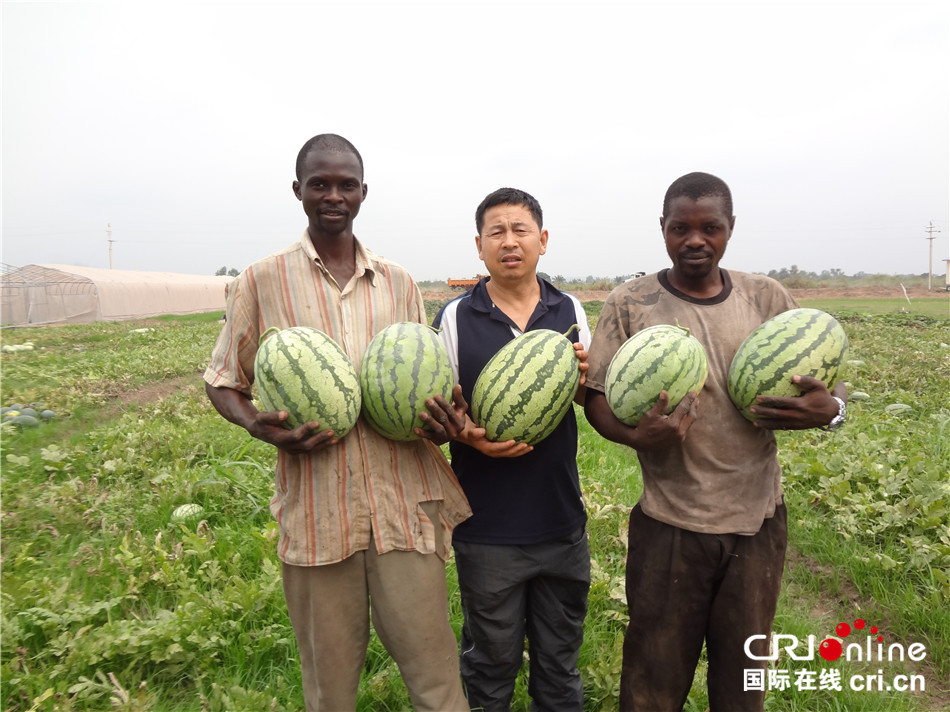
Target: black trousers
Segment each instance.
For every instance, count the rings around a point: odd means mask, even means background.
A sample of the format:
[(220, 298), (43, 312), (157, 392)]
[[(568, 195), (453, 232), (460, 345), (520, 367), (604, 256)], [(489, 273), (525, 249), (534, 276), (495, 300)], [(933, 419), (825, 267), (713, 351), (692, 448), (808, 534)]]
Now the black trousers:
[(461, 638), (460, 668), (469, 704), (473, 709), (486, 711), (509, 710), (517, 676), (522, 664), (526, 637), (528, 641), (529, 669), (528, 683), (533, 709), (566, 712), (583, 710), (583, 687), (577, 667), (590, 584), (590, 554), (586, 531), (583, 527), (571, 535), (559, 540), (528, 546), (504, 546), (453, 542), (464, 620)]
[[(626, 590), (630, 619), (624, 642), (620, 700), (621, 711), (660, 712), (683, 710), (705, 640), (707, 651), (710, 712), (739, 712), (763, 709), (764, 691), (744, 691), (744, 670), (764, 668), (765, 662), (748, 659), (744, 649), (746, 639), (752, 635), (770, 635), (779, 594), (787, 540), (787, 513), (784, 504), (777, 507), (773, 517), (766, 520), (754, 536), (701, 534), (673, 527), (646, 516), (638, 505), (632, 511), (629, 524)], [(767, 650), (768, 641), (761, 641), (752, 651), (763, 656)]]

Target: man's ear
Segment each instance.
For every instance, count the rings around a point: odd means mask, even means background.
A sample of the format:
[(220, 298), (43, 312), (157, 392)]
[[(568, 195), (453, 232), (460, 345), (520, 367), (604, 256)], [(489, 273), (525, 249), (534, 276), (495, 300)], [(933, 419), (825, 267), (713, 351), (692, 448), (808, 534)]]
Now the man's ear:
[(479, 259), (484, 259), (482, 256), (482, 250), (481, 239), (480, 235), (476, 235), (475, 240), (477, 251)]
[(302, 198), (300, 190), (300, 184), (298, 180), (294, 180), (292, 184), (292, 189), (297, 199), (301, 200)]

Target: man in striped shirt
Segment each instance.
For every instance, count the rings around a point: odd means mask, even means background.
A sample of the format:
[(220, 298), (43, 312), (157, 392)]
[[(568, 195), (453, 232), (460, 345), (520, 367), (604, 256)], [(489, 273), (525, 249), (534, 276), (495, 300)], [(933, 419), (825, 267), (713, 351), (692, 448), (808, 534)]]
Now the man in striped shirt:
[(348, 140), (329, 133), (308, 140), (298, 155), (293, 189), (309, 220), (299, 242), (248, 267), (230, 286), (225, 323), (204, 376), (209, 399), (221, 415), (277, 449), (276, 490), (270, 508), (279, 525), (278, 555), (282, 563), (284, 591), (300, 654), (306, 710), (354, 710), (370, 632), (370, 610), (375, 631), (397, 663), (416, 710), (469, 710), (460, 683), (456, 640), (448, 620), (445, 568), (453, 528), (472, 514), (462, 490), (439, 448), (428, 439), (400, 443), (385, 439), (361, 421), (342, 439), (330, 431), (317, 432), (318, 422), (285, 429), (286, 412), (259, 412), (252, 402), (253, 363), (261, 334), (271, 327), (311, 326), (322, 330), (341, 346), (357, 369), (372, 337), (386, 326), (400, 321), (427, 322), (420, 291), (405, 269), (370, 252), (354, 237), (353, 222), (367, 193), (361, 156)]

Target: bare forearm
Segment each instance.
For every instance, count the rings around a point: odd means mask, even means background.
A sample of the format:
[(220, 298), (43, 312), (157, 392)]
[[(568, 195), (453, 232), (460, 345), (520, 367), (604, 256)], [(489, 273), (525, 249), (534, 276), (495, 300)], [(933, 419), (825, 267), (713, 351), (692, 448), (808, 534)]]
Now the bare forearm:
[(585, 414), (594, 429), (604, 438), (633, 448), (637, 447), (636, 428), (632, 428), (619, 421), (611, 410), (605, 396), (602, 392), (586, 388), (585, 407)]
[(227, 420), (250, 431), (258, 411), (247, 397), (239, 391), (231, 388), (212, 386), (206, 382), (205, 389), (210, 401), (219, 414)]

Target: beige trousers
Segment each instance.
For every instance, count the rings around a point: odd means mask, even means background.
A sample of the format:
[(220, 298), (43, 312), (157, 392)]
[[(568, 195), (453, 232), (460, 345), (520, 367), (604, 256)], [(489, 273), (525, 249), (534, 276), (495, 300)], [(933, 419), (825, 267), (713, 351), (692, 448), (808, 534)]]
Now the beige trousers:
[[(370, 548), (333, 565), (304, 567), (283, 564), (283, 587), (291, 621), (298, 644), (307, 712), (347, 712), (356, 708), (357, 690), (370, 636), (370, 611), (377, 635), (397, 664), (416, 710), (438, 712), (468, 712), (469, 707), (461, 687), (457, 641), (448, 619), (445, 564), (437, 555), (398, 551), (379, 555), (371, 538)], [(436, 527), (436, 550), (441, 552), (442, 536), (436, 502), (421, 503)]]

